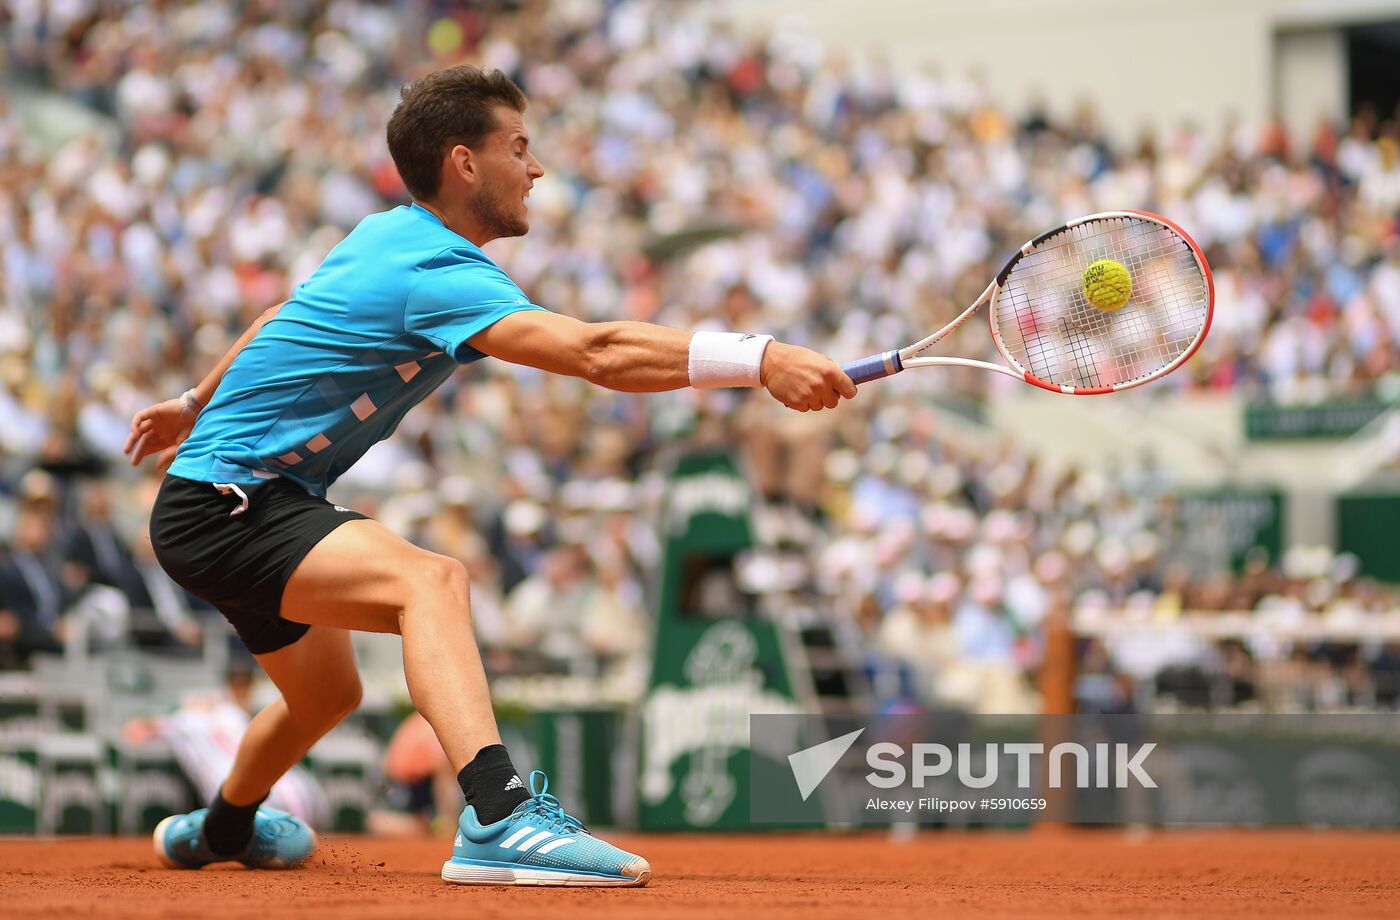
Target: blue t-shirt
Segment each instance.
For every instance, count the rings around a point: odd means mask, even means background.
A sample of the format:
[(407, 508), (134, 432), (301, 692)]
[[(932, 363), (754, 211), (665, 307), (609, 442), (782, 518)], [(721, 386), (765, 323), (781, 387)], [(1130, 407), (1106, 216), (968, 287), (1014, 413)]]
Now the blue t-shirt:
[(171, 474), (196, 481), (253, 485), (277, 475), (291, 479), (318, 497), (375, 443), (391, 435), (404, 415), (449, 377), (455, 367), (485, 357), (466, 341), (513, 311), (540, 309), (475, 245), (445, 227), (433, 213), (415, 204), (368, 216), (327, 257), (311, 277), (238, 354), (171, 465)]

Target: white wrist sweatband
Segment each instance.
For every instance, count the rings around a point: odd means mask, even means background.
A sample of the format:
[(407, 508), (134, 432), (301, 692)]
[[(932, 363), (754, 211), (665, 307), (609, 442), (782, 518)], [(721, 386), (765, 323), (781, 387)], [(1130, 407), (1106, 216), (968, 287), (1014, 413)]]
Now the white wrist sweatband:
[(202, 408), (198, 401), (195, 390), (192, 388), (181, 394), (179, 398), (183, 412), (197, 417)]
[(688, 368), (691, 386), (696, 388), (751, 387), (760, 386), (760, 369), (765, 349), (773, 337), (769, 335), (709, 332), (695, 332), (689, 345)]

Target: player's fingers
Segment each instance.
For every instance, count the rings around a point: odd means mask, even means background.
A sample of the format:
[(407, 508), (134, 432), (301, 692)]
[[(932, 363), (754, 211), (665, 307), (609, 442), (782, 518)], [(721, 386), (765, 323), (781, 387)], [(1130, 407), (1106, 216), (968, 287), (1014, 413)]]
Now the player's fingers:
[(178, 445), (166, 449), (160, 453), (157, 459), (156, 468), (157, 472), (161, 473), (165, 473), (173, 462), (178, 452)]
[(161, 449), (157, 440), (153, 437), (141, 447), (138, 455), (141, 460), (158, 454)]
[(828, 391), (823, 401), (825, 408), (830, 409), (834, 409), (838, 405), (840, 398), (840, 394), (834, 389)]
[(129, 453), (139, 437), (142, 430), (149, 427), (144, 410), (133, 416), (130, 433), (123, 449), (123, 453)]
[(149, 432), (139, 436), (132, 449), (128, 451), (131, 455), (130, 462), (132, 466), (138, 466), (147, 452), (147, 444), (151, 436)]
[(857, 390), (854, 383), (846, 373), (842, 370), (836, 382), (836, 388), (840, 395), (847, 399), (851, 399), (855, 397)]

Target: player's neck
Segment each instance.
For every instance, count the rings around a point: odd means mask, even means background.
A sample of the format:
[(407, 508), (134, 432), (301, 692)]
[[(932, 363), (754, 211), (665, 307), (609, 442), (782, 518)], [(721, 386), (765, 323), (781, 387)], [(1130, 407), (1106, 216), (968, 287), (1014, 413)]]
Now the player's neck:
[(471, 242), (479, 248), (497, 238), (472, 212), (463, 202), (454, 206), (439, 201), (421, 200), (415, 199), (415, 203), (436, 216), (448, 229)]

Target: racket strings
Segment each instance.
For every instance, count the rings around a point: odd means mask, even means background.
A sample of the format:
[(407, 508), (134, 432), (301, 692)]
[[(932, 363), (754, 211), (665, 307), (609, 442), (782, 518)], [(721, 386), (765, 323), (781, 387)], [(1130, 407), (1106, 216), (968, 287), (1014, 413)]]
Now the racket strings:
[[(1081, 292), (1082, 282), (1078, 267), (1084, 257), (1069, 260), (1068, 264), (1050, 257), (1058, 254), (1053, 252), (1040, 259), (1029, 279), (1041, 291), (1049, 290), (1069, 306), (1057, 322), (1047, 329), (1059, 333), (1057, 338), (1037, 329), (1034, 337), (1042, 370), (1047, 378), (1066, 383), (1060, 371), (1068, 371), (1075, 386), (1109, 386), (1153, 372), (1168, 364), (1190, 341), (1174, 341), (1146, 321), (1147, 311), (1127, 306), (1111, 313), (1094, 307)], [(1153, 293), (1144, 289), (1148, 272), (1161, 287), (1163, 257), (1171, 254), (1156, 247), (1137, 245), (1144, 241), (1125, 241), (1122, 234), (1073, 233), (1072, 241), (1092, 244), (1099, 258), (1110, 257), (1123, 264), (1137, 281), (1139, 300)], [(1166, 307), (1179, 313), (1183, 301), (1178, 291), (1164, 299)], [(1040, 307), (1037, 296), (1027, 297), (1032, 309)], [(1067, 347), (1067, 360), (1060, 360)]]
[[(1163, 370), (1189, 350), (1205, 324), (1209, 298), (1205, 279), (1187, 243), (1169, 229), (1152, 221), (1129, 217), (1114, 217), (1089, 221), (1049, 237), (1016, 263), (1003, 285), (996, 306), (998, 329), (1009, 356), (1029, 372), (1050, 383), (1080, 387), (1114, 386), (1137, 381)], [(1133, 281), (1129, 302), (1115, 311), (1094, 307), (1084, 290), (1083, 271), (1094, 261), (1105, 258), (1122, 263)]]

